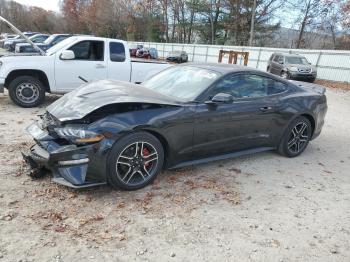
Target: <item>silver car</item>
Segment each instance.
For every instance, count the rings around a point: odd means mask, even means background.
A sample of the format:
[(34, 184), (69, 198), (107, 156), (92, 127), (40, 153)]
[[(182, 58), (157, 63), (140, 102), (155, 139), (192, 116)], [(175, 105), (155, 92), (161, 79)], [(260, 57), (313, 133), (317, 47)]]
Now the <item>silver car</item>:
[(289, 79), (300, 80), (305, 81), (314, 82), (317, 76), (317, 71), (316, 67), (311, 64), (305, 57), (300, 55), (294, 54), (273, 53), (268, 61), (267, 71), (273, 74), (278, 75), (284, 78)]

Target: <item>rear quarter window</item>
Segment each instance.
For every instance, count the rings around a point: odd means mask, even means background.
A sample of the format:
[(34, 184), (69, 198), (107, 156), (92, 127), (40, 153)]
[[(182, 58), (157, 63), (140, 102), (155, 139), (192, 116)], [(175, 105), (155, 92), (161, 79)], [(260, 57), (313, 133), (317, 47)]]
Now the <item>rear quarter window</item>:
[(124, 62), (126, 58), (125, 55), (125, 49), (124, 44), (115, 42), (110, 42), (109, 46), (110, 52), (110, 60), (113, 62)]

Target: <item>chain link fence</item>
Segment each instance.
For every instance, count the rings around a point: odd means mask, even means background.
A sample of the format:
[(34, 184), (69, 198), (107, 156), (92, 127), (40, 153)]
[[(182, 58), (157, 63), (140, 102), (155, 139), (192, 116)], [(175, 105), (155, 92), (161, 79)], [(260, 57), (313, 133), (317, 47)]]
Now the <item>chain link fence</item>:
[[(129, 42), (130, 45), (142, 44), (145, 47), (157, 49), (159, 57), (166, 57), (169, 52), (177, 50), (186, 51), (191, 62), (218, 62), (219, 50), (232, 50), (236, 51), (249, 52), (249, 57), (248, 66), (260, 69), (266, 71), (268, 60), (272, 53), (276, 52), (298, 54), (305, 56), (313, 65), (316, 65), (319, 79), (345, 82), (350, 83), (350, 51), (326, 50), (289, 49), (272, 48), (264, 47), (229, 46), (211, 45), (183, 44), (164, 43), (146, 42)], [(243, 59), (239, 58), (237, 63), (243, 65)]]

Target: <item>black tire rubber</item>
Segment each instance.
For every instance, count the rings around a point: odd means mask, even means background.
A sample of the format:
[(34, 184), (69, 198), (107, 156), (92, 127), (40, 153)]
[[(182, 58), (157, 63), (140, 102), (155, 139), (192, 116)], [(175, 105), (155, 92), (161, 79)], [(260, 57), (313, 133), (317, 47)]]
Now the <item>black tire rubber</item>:
[(289, 72), (283, 71), (282, 70), (280, 75), (283, 79), (283, 75), (282, 77), (283, 73), (287, 73), (286, 74), (287, 75), (285, 79), (288, 79), (286, 80), (291, 79), (289, 74), (288, 73)]
[[(282, 155), (291, 158), (295, 157), (299, 155), (306, 149), (311, 138), (312, 132), (312, 127), (310, 122), (307, 118), (303, 116), (299, 116), (294, 120), (289, 125), (284, 133), (277, 151)], [(308, 139), (305, 146), (297, 153), (292, 153), (288, 148), (288, 141), (291, 134), (293, 128), (300, 122), (304, 122), (307, 126), (308, 130)]]
[[(8, 89), (11, 100), (17, 105), (21, 107), (28, 108), (39, 106), (41, 104), (42, 104), (45, 99), (45, 88), (44, 86), (39, 79), (36, 78), (31, 76), (19, 76), (10, 82)], [(17, 96), (16, 92), (16, 88), (21, 84), (27, 82), (35, 84), (38, 87), (39, 91), (39, 97), (32, 103), (25, 103), (20, 100)]]
[[(107, 162), (107, 182), (113, 187), (117, 189), (128, 190), (128, 191), (135, 190), (142, 188), (152, 183), (156, 178), (159, 173), (162, 169), (164, 161), (164, 150), (162, 145), (158, 139), (154, 136), (147, 132), (141, 131), (139, 132), (131, 133), (123, 137), (114, 144), (109, 154)], [(117, 175), (116, 168), (116, 162), (119, 155), (126, 146), (135, 142), (140, 141), (151, 143), (156, 150), (158, 154), (158, 162), (156, 167), (156, 171), (152, 177), (144, 183), (139, 185), (135, 186), (128, 185), (122, 182)]]

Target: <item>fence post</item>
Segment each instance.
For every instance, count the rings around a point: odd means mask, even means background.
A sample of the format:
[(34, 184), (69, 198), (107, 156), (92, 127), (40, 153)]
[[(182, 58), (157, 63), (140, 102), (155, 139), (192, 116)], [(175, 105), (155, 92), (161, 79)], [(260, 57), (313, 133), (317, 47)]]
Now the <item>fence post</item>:
[(207, 62), (208, 56), (208, 52), (209, 46), (207, 44), (206, 53), (205, 62)]
[(322, 51), (320, 51), (318, 55), (318, 57), (316, 63), (316, 68), (318, 68), (318, 66), (320, 59), (322, 55)]
[[(242, 55), (240, 55), (240, 65), (242, 65)], [(244, 52), (244, 48), (242, 46), (241, 52), (242, 50), (242, 54)]]
[(259, 65), (261, 53), (262, 48), (260, 46), (259, 50), (258, 57), (256, 65), (256, 68), (259, 68)]
[(193, 51), (192, 58), (192, 62), (194, 62), (195, 50), (195, 45), (193, 45)]
[(165, 52), (164, 54), (165, 50), (165, 43), (163, 43), (163, 60), (165, 57)]

